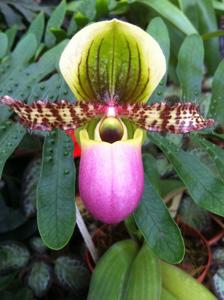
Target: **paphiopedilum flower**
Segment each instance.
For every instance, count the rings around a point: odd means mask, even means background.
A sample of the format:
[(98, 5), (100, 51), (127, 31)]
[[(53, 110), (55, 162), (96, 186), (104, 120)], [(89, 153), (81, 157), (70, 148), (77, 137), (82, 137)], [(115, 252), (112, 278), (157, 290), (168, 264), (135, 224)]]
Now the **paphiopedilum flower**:
[[(107, 223), (118, 223), (134, 211), (140, 201), (143, 190), (143, 167), (141, 157), (141, 148), (143, 137), (143, 130), (161, 132), (184, 133), (205, 128), (213, 125), (213, 120), (203, 118), (199, 113), (197, 105), (190, 103), (177, 103), (170, 106), (164, 103), (145, 104), (166, 72), (166, 61), (160, 46), (150, 35), (134, 25), (114, 19), (110, 21), (104, 21), (89, 25), (77, 33), (70, 41), (63, 52), (60, 61), (60, 69), (64, 78), (75, 95), (78, 101), (74, 103), (63, 100), (53, 103), (39, 100), (29, 105), (8, 96), (1, 97), (1, 102), (9, 106), (19, 115), (21, 123), (33, 130), (51, 130), (56, 127), (64, 130), (75, 129), (97, 119), (93, 137), (88, 131), (88, 126), (79, 131), (81, 146), (81, 158), (79, 176), (80, 195), (89, 211), (98, 219)], [(134, 129), (130, 131), (126, 121), (134, 123)]]

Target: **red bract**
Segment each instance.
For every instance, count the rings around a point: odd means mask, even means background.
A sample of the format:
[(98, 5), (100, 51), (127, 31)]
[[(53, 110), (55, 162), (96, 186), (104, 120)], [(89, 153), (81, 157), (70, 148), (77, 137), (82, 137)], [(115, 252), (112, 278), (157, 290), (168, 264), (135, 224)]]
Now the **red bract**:
[(74, 130), (66, 130), (66, 134), (70, 136), (71, 137), (74, 144), (74, 149), (73, 154), (74, 158), (77, 158), (81, 156), (81, 150), (76, 138)]

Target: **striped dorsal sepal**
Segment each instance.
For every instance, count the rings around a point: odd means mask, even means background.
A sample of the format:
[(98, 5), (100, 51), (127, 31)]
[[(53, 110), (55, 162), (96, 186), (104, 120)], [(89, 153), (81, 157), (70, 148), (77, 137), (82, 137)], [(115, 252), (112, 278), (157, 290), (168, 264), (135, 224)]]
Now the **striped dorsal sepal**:
[(49, 131), (55, 128), (60, 128), (64, 130), (75, 129), (83, 125), (87, 122), (94, 117), (102, 115), (104, 112), (104, 105), (97, 103), (80, 102), (72, 103), (62, 100), (55, 102), (50, 102), (43, 100), (39, 100), (29, 105), (22, 102), (23, 101), (16, 100), (8, 96), (3, 96), (5, 97), (0, 97), (0, 103), (7, 105), (14, 110), (14, 111), (19, 117), (20, 123), (32, 130), (36, 130)]
[(151, 105), (139, 104), (129, 104), (123, 105), (119, 107), (119, 114), (126, 118), (132, 120), (135, 124), (144, 129), (148, 131), (163, 132), (168, 132), (172, 133), (179, 134), (200, 130), (214, 125), (214, 119), (206, 119), (201, 116), (199, 112), (199, 106), (195, 104), (191, 103), (178, 103), (171, 105), (161, 102), (163, 103), (155, 103)]

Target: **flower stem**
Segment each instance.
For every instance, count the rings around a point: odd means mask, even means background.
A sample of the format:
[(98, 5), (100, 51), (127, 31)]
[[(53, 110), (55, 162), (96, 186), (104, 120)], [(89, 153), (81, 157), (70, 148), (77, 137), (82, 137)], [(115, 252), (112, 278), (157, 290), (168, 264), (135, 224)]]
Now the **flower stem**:
[(82, 216), (77, 205), (76, 206), (76, 219), (77, 225), (87, 247), (91, 255), (94, 262), (96, 263), (96, 262), (98, 258), (97, 250), (95, 247), (90, 234), (89, 233)]

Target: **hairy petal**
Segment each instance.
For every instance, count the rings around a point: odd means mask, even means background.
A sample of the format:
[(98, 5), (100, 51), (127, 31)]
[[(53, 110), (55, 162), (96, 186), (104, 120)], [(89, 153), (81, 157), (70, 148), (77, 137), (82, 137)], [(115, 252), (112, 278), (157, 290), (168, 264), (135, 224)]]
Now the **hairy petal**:
[(130, 104), (119, 106), (119, 115), (129, 119), (135, 123), (140, 127), (149, 131), (162, 132), (167, 132), (179, 134), (203, 129), (214, 125), (214, 119), (204, 119), (200, 114), (198, 105), (191, 103), (178, 103), (171, 105), (164, 103), (156, 103), (149, 106), (142, 104), (136, 104), (132, 105)]
[(29, 105), (24, 103), (20, 100), (16, 100), (8, 96), (0, 97), (0, 103), (7, 105), (14, 110), (15, 113), (19, 116), (21, 124), (33, 130), (39, 130), (48, 131), (54, 128), (60, 128), (64, 130), (71, 129), (75, 129), (81, 126), (87, 122), (92, 118), (103, 114), (105, 109), (103, 105), (95, 103), (85, 103), (81, 102), (75, 103), (70, 103), (64, 100), (59, 101), (54, 103), (43, 100), (39, 100)]

